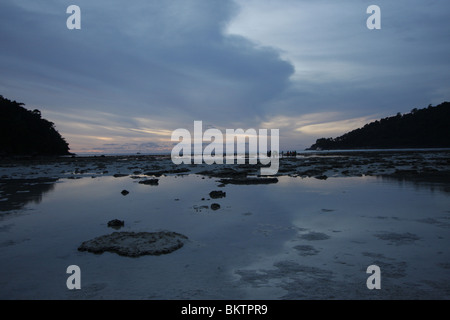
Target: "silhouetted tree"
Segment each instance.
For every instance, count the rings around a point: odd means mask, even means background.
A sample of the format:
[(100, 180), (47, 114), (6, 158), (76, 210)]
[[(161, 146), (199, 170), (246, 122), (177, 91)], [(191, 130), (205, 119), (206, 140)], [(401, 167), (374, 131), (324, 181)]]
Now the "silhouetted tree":
[(450, 102), (445, 102), (435, 107), (430, 105), (426, 108), (418, 110), (416, 107), (410, 113), (406, 114), (397, 113), (396, 116), (386, 118), (367, 124), (362, 128), (354, 130), (336, 138), (319, 138), (309, 149), (313, 150), (320, 149), (328, 150), (333, 149), (386, 148), (419, 148), (450, 147)]
[(30, 111), (21, 106), (25, 104), (9, 100), (0, 95), (0, 154), (11, 155), (66, 155), (70, 154), (68, 144), (55, 128), (53, 123), (45, 119), (41, 119), (41, 112), (37, 109)]

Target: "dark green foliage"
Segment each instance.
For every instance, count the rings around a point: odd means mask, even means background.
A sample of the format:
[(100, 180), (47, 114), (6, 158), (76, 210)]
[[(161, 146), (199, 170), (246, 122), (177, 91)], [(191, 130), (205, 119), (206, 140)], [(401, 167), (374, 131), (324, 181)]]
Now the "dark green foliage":
[(0, 95), (0, 155), (66, 155), (70, 154), (68, 144), (61, 136), (55, 128), (53, 123), (45, 119), (41, 119), (41, 112), (36, 109), (32, 111), (28, 110), (23, 107), (23, 103), (9, 100)]
[(362, 128), (354, 130), (336, 138), (320, 138), (308, 149), (312, 150), (321, 149), (325, 150), (350, 149), (370, 149), (411, 148), (437, 148), (450, 147), (450, 102), (445, 102), (435, 107), (430, 105), (426, 108), (418, 110), (416, 107), (410, 113), (402, 115), (399, 113), (395, 116), (386, 118), (367, 124)]

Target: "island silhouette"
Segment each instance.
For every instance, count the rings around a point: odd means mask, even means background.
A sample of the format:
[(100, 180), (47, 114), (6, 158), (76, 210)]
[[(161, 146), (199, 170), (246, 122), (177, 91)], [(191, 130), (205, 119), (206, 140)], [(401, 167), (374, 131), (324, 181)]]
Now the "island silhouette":
[(41, 117), (41, 113), (38, 109), (30, 110), (23, 108), (24, 104), (7, 99), (0, 95), (0, 155), (6, 156), (17, 155), (70, 155), (69, 149), (69, 145), (56, 129), (53, 123)]
[(386, 149), (409, 148), (446, 148), (450, 147), (450, 102), (444, 102), (436, 106), (430, 105), (426, 108), (421, 109), (413, 108), (410, 113), (404, 114), (399, 113), (395, 116), (385, 118), (370, 123), (361, 128), (348, 132), (341, 136), (334, 138), (319, 138), (308, 150), (337, 150), (360, 149)]

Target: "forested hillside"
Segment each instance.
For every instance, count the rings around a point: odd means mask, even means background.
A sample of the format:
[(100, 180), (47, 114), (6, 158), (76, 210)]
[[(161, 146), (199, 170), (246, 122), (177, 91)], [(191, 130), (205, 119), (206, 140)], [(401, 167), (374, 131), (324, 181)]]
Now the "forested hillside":
[(410, 148), (427, 148), (450, 147), (450, 102), (445, 102), (437, 106), (432, 106), (422, 109), (414, 109), (409, 113), (403, 115), (399, 113), (395, 116), (385, 118), (365, 125), (364, 127), (354, 130), (336, 138), (322, 138), (317, 140), (308, 150), (315, 150), (319, 149), (328, 150), (347, 149)]
[(68, 144), (55, 128), (53, 123), (41, 117), (41, 112), (36, 109), (32, 111), (24, 108), (24, 104), (9, 100), (0, 95), (0, 155), (66, 155), (70, 154)]

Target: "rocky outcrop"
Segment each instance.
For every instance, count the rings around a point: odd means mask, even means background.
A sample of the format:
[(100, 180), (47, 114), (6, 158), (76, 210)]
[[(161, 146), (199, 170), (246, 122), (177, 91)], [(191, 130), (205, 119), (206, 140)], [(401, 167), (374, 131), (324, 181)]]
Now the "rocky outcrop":
[(219, 209), (220, 209), (220, 205), (216, 203), (212, 203), (214, 204), (211, 204), (211, 209), (215, 211)]
[(117, 229), (118, 229), (124, 226), (124, 221), (118, 220), (119, 219), (116, 219), (109, 221), (107, 225), (109, 226), (107, 227), (111, 227)]
[(140, 181), (139, 180), (139, 184), (150, 185), (155, 186), (159, 185), (159, 179), (149, 179)]
[(209, 195), (212, 199), (216, 199), (226, 197), (226, 192), (220, 191), (211, 191), (209, 194)]
[(188, 238), (181, 234), (175, 232), (165, 231), (158, 232), (115, 232), (108, 235), (104, 235), (82, 243), (77, 250), (82, 251), (86, 251), (98, 254), (108, 252), (117, 253), (118, 255), (130, 257), (137, 257), (145, 255), (158, 255), (170, 253), (182, 247)]
[(269, 184), (277, 183), (279, 179), (275, 178), (232, 178), (230, 179), (220, 179), (219, 182), (223, 184), (248, 185)]

